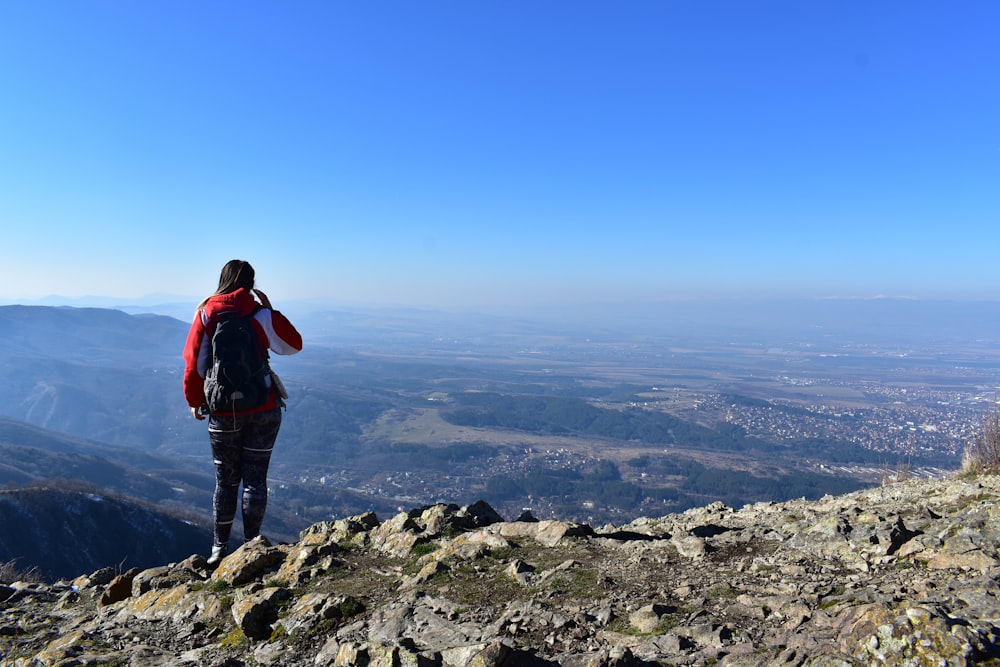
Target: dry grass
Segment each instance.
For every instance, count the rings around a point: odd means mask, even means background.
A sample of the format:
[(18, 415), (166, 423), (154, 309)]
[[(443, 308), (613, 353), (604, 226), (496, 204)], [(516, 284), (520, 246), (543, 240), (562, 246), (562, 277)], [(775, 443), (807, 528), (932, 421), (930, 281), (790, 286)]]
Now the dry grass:
[(978, 431), (973, 440), (966, 446), (963, 457), (963, 472), (970, 473), (976, 473), (1000, 470), (1000, 406), (994, 404), (983, 417)]
[(19, 581), (26, 582), (33, 582), (37, 583), (43, 581), (40, 571), (36, 567), (24, 568), (18, 567), (16, 559), (0, 563), (0, 584), (7, 584)]
[(898, 462), (894, 470), (890, 465), (886, 464), (882, 466), (879, 472), (879, 478), (880, 486), (886, 486), (894, 483), (906, 481), (912, 477), (912, 466), (909, 460)]

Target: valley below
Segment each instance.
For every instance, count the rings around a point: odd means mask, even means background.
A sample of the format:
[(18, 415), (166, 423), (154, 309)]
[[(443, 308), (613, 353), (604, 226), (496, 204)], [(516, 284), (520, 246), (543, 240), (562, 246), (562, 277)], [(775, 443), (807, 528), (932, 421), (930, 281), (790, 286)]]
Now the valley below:
[[(509, 521), (527, 510), (537, 517), (599, 524), (676, 512), (718, 501), (731, 506), (844, 493), (906, 477), (940, 477), (959, 469), (964, 449), (995, 402), (1000, 379), (999, 329), (991, 304), (947, 305), (947, 317), (926, 304), (865, 304), (767, 312), (760, 310), (696, 312), (677, 306), (629, 318), (612, 313), (599, 320), (349, 309), (289, 311), (306, 338), (303, 353), (271, 360), (291, 393), (272, 463), (266, 532), (276, 540), (292, 540), (311, 523), (373, 511), (384, 516), (425, 504), (487, 502)], [(207, 521), (214, 478), (203, 424), (191, 419), (180, 395), (181, 351), (188, 324), (172, 317), (102, 309), (0, 306), (0, 320), (10, 334), (0, 345), (0, 361), (9, 379), (0, 389), (0, 405), (10, 428), (0, 430), (0, 446), (7, 448), (0, 483), (12, 487), (69, 479)]]

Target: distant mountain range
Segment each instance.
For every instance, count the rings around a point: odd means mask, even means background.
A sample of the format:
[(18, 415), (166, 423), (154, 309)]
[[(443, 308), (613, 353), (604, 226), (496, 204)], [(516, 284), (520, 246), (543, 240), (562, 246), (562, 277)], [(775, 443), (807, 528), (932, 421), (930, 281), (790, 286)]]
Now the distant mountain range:
[(112, 444), (119, 444), (149, 452), (191, 450), (205, 442), (203, 434), (187, 413), (181, 395), (181, 357), (187, 325), (170, 317), (151, 315), (132, 316), (117, 310), (14, 306), (0, 307), (0, 365), (5, 379), (0, 385), (0, 413), (44, 428)]
[(181, 508), (201, 505), (209, 509), (214, 485), (214, 474), (211, 468), (182, 459), (149, 453), (141, 449), (110, 445), (44, 429), (10, 418), (0, 417), (0, 487), (30, 486), (55, 480), (74, 480), (113, 493), (137, 498), (150, 503)]
[[(485, 335), (490, 336), (517, 334), (598, 336), (613, 332), (616, 336), (714, 334), (752, 333), (760, 337), (818, 334), (896, 340), (1000, 340), (1000, 301), (933, 300), (893, 297), (769, 299), (763, 298), (641, 301), (624, 297), (616, 302), (572, 302), (537, 305), (431, 308), (350, 304), (312, 300), (289, 300), (277, 304), (288, 312), (311, 341), (318, 338), (350, 343), (429, 334)], [(121, 313), (166, 315), (188, 325), (199, 297), (158, 294), (136, 299), (98, 296), (76, 297), (52, 296), (21, 302), (35, 306), (50, 307), (68, 306), (74, 309), (112, 309)]]

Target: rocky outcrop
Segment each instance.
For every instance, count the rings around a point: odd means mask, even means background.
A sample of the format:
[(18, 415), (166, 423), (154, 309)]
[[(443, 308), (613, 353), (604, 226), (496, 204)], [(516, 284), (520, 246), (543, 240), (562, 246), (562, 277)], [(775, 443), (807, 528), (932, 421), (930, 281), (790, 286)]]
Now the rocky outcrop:
[(211, 572), (202, 556), (149, 570), (103, 571), (50, 585), (16, 582), (0, 587), (0, 664), (21, 667), (40, 665), (246, 666), (253, 665), (496, 667), (508, 665), (616, 666), (633, 665), (970, 665), (1000, 659), (1000, 512), (1000, 478), (985, 476), (977, 479), (915, 480), (820, 500), (759, 504), (736, 509), (717, 503), (679, 514), (636, 520), (626, 525), (597, 527), (554, 521), (505, 521), (486, 505), (433, 505), (380, 521), (373, 513), (311, 526), (295, 544), (272, 544), (262, 537), (239, 548)]

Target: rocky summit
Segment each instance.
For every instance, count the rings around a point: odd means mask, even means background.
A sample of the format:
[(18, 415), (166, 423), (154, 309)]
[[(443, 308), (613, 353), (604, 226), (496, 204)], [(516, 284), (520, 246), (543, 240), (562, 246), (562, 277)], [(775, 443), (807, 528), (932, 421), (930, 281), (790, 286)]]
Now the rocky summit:
[(310, 526), (294, 544), (272, 544), (261, 537), (234, 550), (213, 572), (200, 555), (148, 570), (102, 571), (53, 584), (14, 582), (0, 587), (0, 664), (7, 666), (249, 666), (253, 665), (495, 667), (510, 665), (614, 666), (623, 665), (953, 665), (1000, 664), (1000, 511), (1000, 476), (908, 481), (839, 496), (731, 508), (718, 503), (676, 514), (599, 527), (523, 516), (507, 522), (483, 502), (465, 507), (439, 504), (401, 513), (382, 522), (372, 513)]

